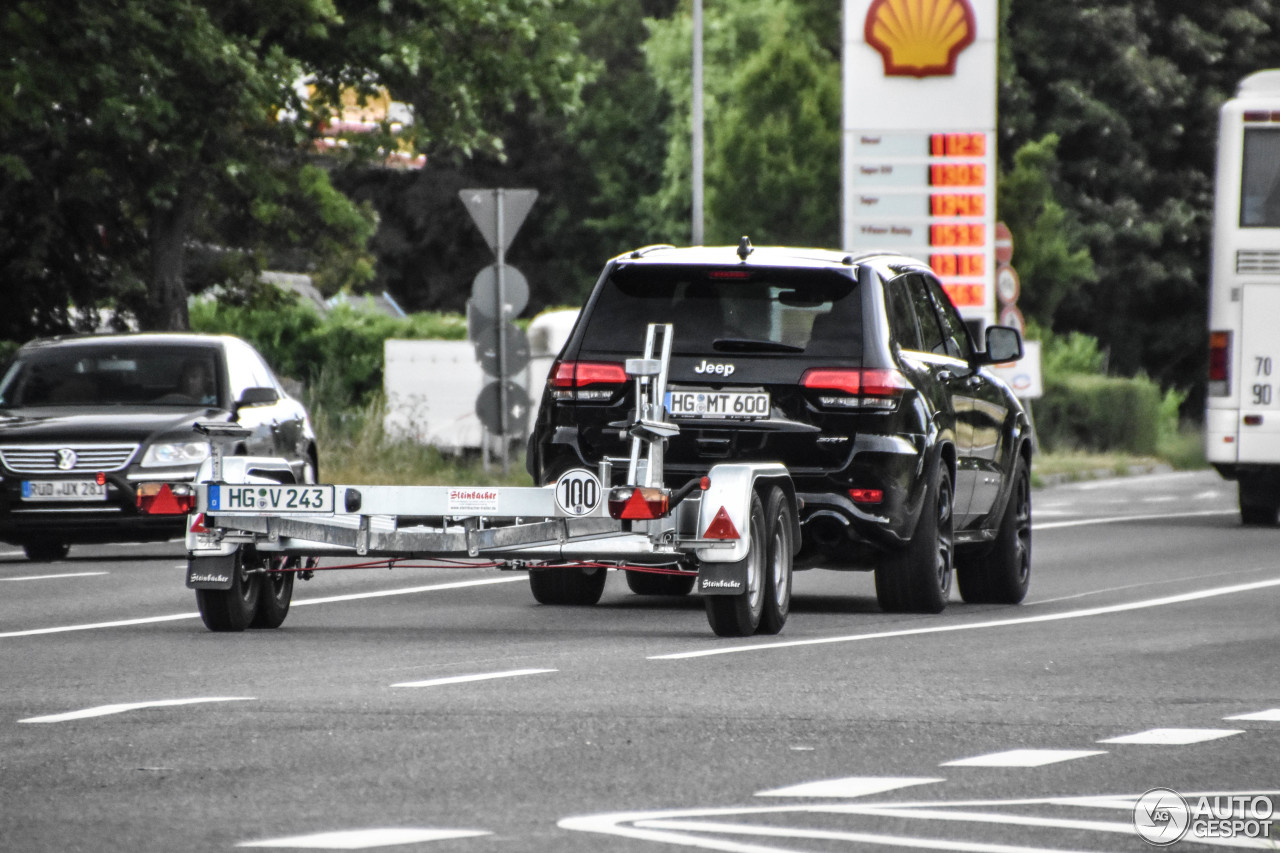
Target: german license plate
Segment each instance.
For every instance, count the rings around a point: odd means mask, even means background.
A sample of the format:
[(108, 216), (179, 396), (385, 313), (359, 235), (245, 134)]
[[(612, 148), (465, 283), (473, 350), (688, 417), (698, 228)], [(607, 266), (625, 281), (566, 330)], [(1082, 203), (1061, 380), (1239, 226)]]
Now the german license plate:
[(208, 487), (208, 511), (212, 513), (242, 513), (261, 512), (302, 513), (315, 512), (332, 513), (334, 509), (334, 487), (330, 485), (237, 485), (213, 484)]
[(107, 497), (107, 486), (92, 480), (57, 480), (51, 481), (29, 480), (22, 482), (22, 498), (26, 501), (53, 502), (62, 501), (105, 501)]
[(667, 393), (665, 400), (668, 413), (674, 418), (763, 419), (770, 415), (770, 394), (765, 391), (672, 390)]

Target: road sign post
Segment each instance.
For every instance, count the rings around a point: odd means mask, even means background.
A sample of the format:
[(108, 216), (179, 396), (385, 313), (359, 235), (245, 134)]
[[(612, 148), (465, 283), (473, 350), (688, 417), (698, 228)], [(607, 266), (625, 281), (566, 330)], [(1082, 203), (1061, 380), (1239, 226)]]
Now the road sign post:
[[(505, 252), (538, 196), (535, 190), (498, 188), (494, 189), (462, 189), (458, 195), (496, 257), (496, 263), (478, 274), (473, 284), (472, 308), (484, 318), (475, 324), (473, 336), (482, 364), (492, 364), (496, 378), (496, 414), (493, 404), (485, 401), (484, 391), (477, 403), (486, 410), (486, 430), (496, 427), (502, 446), (503, 474), (509, 473), (509, 451), (512, 403), (521, 404), (508, 399), (511, 385), (508, 380), (510, 339), (512, 332), (505, 329), (510, 319), (523, 310), (528, 298), (528, 287), (523, 275), (513, 268), (508, 270), (505, 261)], [(492, 340), (496, 357), (487, 359), (479, 352), (481, 340)], [(488, 449), (485, 443), (486, 466)], [(513, 328), (515, 335), (523, 334)]]

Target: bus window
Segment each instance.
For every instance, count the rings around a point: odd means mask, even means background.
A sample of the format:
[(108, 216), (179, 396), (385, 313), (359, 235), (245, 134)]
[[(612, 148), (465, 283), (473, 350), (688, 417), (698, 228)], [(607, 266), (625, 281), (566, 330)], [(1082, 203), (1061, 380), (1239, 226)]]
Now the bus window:
[(1280, 130), (1272, 129), (1253, 128), (1245, 130), (1244, 134), (1240, 221), (1241, 227), (1280, 227)]

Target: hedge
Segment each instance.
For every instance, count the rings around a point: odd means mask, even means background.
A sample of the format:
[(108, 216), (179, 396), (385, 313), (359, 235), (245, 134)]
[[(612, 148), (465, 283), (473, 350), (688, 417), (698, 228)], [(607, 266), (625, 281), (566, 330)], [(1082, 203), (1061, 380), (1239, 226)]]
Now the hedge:
[(1079, 450), (1127, 452), (1139, 455), (1155, 454), (1161, 429), (1163, 393), (1148, 377), (1125, 378), (1082, 374), (1071, 374), (1045, 381), (1044, 396), (1032, 403), (1036, 431), (1041, 446), (1048, 451), (1068, 451)]

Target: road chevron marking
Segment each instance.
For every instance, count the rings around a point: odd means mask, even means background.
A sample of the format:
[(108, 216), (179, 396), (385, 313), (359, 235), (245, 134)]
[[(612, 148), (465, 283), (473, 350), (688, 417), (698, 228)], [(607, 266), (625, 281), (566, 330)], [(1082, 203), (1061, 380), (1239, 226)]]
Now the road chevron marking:
[(1106, 755), (1106, 751), (1087, 750), (1042, 749), (1015, 749), (945, 762), (939, 766), (950, 767), (1039, 767), (1062, 762), (1099, 755)]
[(765, 642), (742, 646), (718, 647), (696, 651), (649, 656), (648, 660), (675, 660), (788, 648), (831, 644), (991, 628), (1002, 628), (1112, 614), (1181, 603), (1280, 586), (1280, 578), (1265, 581), (1221, 587), (1128, 603), (1095, 607), (1041, 615), (869, 633), (798, 640)]
[(557, 669), (522, 669), (509, 671), (467, 675), (443, 677), (428, 680), (396, 683), (390, 686), (404, 688), (415, 687), (428, 687), (481, 681), (537, 674), (556, 673)]
[[(1131, 814), (1142, 793), (994, 800), (918, 801), (796, 805), (789, 807), (734, 807), (608, 813), (564, 818), (556, 824), (563, 829), (733, 853), (794, 853), (795, 847), (764, 846), (726, 836), (863, 843), (967, 853), (1071, 853), (1061, 848), (882, 834), (874, 831), (845, 831), (794, 826), (806, 816), (820, 815), (975, 824), (1125, 835), (1137, 839)], [(1063, 818), (1057, 813), (1047, 815), (1011, 813), (994, 809), (1026, 808), (1038, 806), (1071, 807), (1125, 814), (1125, 820)], [(1270, 848), (1271, 840), (1197, 838), (1198, 842), (1215, 846)], [(1185, 798), (1279, 795), (1275, 790), (1185, 792)], [(744, 818), (781, 817), (793, 815), (789, 825), (735, 822)]]
[(804, 797), (853, 798), (886, 792), (912, 786), (944, 782), (944, 778), (908, 777), (846, 777), (799, 784), (757, 792), (756, 797)]
[(305, 835), (237, 843), (237, 848), (281, 848), (306, 849), (357, 850), (443, 840), (449, 840), (492, 835), (490, 831), (414, 828), (374, 828), (370, 829), (324, 832)]

